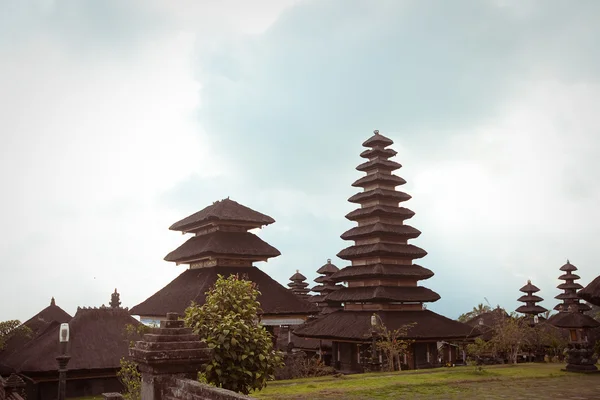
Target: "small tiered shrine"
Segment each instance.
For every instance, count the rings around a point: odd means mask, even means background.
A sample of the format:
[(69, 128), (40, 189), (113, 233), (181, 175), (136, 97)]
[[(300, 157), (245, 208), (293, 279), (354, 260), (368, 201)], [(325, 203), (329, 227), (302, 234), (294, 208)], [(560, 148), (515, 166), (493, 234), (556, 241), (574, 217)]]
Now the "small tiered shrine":
[(111, 300), (109, 304), (111, 308), (119, 308), (121, 304), (120, 298), (120, 294), (118, 293), (116, 287), (114, 291), (111, 295)]
[(311, 297), (310, 301), (316, 304), (319, 309), (321, 314), (329, 313), (341, 309), (341, 302), (331, 300), (327, 301), (325, 300), (328, 295), (333, 292), (339, 290), (342, 286), (332, 280), (332, 275), (339, 271), (338, 267), (331, 263), (331, 259), (327, 259), (327, 263), (320, 267), (316, 272), (321, 275), (313, 280), (319, 285), (316, 285), (310, 290), (318, 294)]
[(309, 295), (310, 289), (308, 288), (309, 284), (306, 281), (307, 278), (296, 269), (296, 273), (289, 278), (291, 282), (287, 284), (291, 292), (300, 297), (304, 299), (308, 299), (312, 296)]
[(517, 307), (516, 311), (530, 316), (533, 318), (539, 314), (543, 313), (547, 311), (547, 309), (537, 304), (544, 299), (534, 294), (541, 290), (531, 283), (531, 280), (528, 280), (526, 285), (519, 289), (522, 293), (526, 293), (517, 300), (526, 304)]
[(300, 298), (252, 264), (255, 262), (264, 261), (280, 255), (279, 251), (249, 231), (274, 223), (274, 219), (227, 198), (219, 201), (173, 224), (169, 229), (193, 236), (178, 248), (167, 255), (164, 260), (177, 264), (186, 264), (190, 267), (161, 290), (131, 309), (131, 314), (140, 316), (142, 322), (149, 323), (163, 321), (167, 313), (173, 312), (183, 315), (192, 302), (203, 304), (205, 300), (205, 294), (216, 281), (218, 276), (238, 275), (257, 284), (262, 312), (260, 316), (262, 324), (267, 326), (296, 325), (303, 323), (309, 315), (316, 313), (316, 308), (310, 303)]
[[(430, 278), (434, 272), (412, 262), (427, 255), (423, 249), (408, 243), (409, 239), (418, 238), (420, 231), (403, 223), (415, 213), (397, 204), (409, 200), (411, 196), (395, 188), (407, 182), (392, 172), (400, 168), (401, 164), (389, 159), (398, 153), (387, 146), (394, 144), (391, 140), (375, 131), (373, 136), (362, 144), (369, 149), (362, 152), (360, 156), (368, 160), (355, 168), (367, 175), (354, 182), (352, 186), (363, 188), (362, 192), (350, 197), (348, 201), (361, 205), (345, 217), (358, 225), (343, 234), (342, 239), (355, 241), (353, 245), (341, 251), (337, 257), (350, 261), (351, 265), (333, 274), (330, 278), (335, 282), (347, 282), (347, 286), (328, 294), (324, 300), (343, 303), (343, 309), (323, 316), (297, 329), (294, 333), (299, 336), (333, 340), (334, 365), (340, 370), (359, 371), (369, 362), (367, 355), (371, 347), (370, 342), (375, 332), (372, 322), (382, 323), (390, 330), (398, 329), (406, 325), (414, 323), (406, 338), (415, 340), (410, 353), (403, 361), (411, 368), (423, 368), (437, 363), (437, 342), (465, 339), (472, 334), (472, 328), (467, 325), (442, 316), (426, 309), (424, 303), (437, 301), (441, 296), (431, 290), (419, 285), (419, 281)], [(449, 346), (443, 358), (451, 361), (456, 359), (456, 347)]]
[(575, 307), (580, 313), (588, 311), (592, 308), (588, 304), (580, 303), (580, 299), (578, 295), (578, 290), (582, 289), (582, 285), (574, 281), (581, 279), (580, 277), (572, 272), (577, 271), (577, 267), (573, 265), (568, 261), (559, 269), (565, 273), (557, 279), (565, 281), (556, 287), (564, 292), (554, 297), (557, 299), (563, 301), (554, 307), (554, 310), (563, 311), (568, 311), (572, 303)]

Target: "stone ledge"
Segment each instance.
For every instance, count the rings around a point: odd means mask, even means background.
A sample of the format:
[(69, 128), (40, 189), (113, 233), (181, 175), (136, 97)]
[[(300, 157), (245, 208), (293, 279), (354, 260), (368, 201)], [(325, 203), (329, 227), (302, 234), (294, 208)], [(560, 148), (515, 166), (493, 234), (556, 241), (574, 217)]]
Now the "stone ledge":
[(172, 381), (172, 385), (170, 388), (171, 396), (178, 399), (185, 400), (202, 400), (206, 399), (215, 400), (250, 400), (255, 398), (224, 389), (201, 383), (193, 380), (176, 378)]

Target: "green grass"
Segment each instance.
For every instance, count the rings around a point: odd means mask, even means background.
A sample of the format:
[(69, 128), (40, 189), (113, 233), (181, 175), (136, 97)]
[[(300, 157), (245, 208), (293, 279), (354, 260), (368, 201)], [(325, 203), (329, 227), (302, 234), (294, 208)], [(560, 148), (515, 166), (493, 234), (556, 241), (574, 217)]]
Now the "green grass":
[[(527, 388), (532, 381), (543, 379), (571, 379), (574, 375), (561, 371), (563, 364), (520, 364), (515, 366), (511, 365), (485, 366), (481, 372), (474, 367), (461, 367), (387, 373), (374, 373), (350, 375), (338, 377), (324, 377), (270, 382), (268, 386), (261, 391), (253, 393), (254, 397), (261, 399), (328, 399), (332, 398), (361, 399), (431, 398), (439, 395), (448, 398), (471, 395), (488, 386), (492, 390), (514, 390), (515, 380), (519, 380), (519, 387)], [(549, 386), (544, 382), (544, 388)]]

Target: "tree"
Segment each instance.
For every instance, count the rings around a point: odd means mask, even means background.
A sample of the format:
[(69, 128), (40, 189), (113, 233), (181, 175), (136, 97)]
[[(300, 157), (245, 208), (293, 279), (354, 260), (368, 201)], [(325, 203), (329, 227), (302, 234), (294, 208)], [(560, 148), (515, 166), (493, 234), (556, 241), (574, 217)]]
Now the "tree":
[(398, 366), (398, 370), (401, 370), (400, 356), (401, 356), (407, 353), (410, 345), (415, 341), (401, 338), (406, 338), (408, 332), (416, 323), (407, 324), (402, 326), (395, 330), (391, 330), (386, 327), (379, 315), (374, 314), (377, 318), (376, 332), (379, 340), (376, 343), (376, 347), (384, 353), (387, 364), (386, 371), (395, 371), (395, 361)]
[(203, 371), (208, 382), (216, 386), (246, 394), (253, 390), (259, 390), (266, 386), (267, 381), (273, 378), (275, 370), (283, 365), (283, 353), (274, 350), (272, 337), (259, 322), (260, 304), (257, 299), (259, 292), (253, 283), (232, 275), (227, 278), (219, 275), (215, 284), (207, 293), (204, 305), (200, 306), (193, 303), (185, 312), (185, 323), (214, 351), (214, 355)]
[(0, 322), (0, 350), (3, 350), (5, 345), (12, 336), (22, 335), (26, 337), (31, 337), (32, 333), (31, 329), (26, 326), (21, 324), (19, 320), (10, 320), (6, 321)]
[(514, 313), (507, 318), (501, 318), (497, 319), (494, 328), (494, 335), (490, 341), (490, 346), (496, 354), (503, 353), (507, 355), (509, 359), (515, 364), (517, 363), (517, 357), (523, 346), (528, 345), (531, 337), (530, 332), (531, 328), (527, 319), (519, 317)]
[(458, 321), (462, 322), (466, 322), (482, 314), (492, 311), (491, 307), (488, 305), (481, 303), (480, 303), (475, 307), (472, 308), (474, 309), (466, 313), (462, 314), (458, 317)]
[(117, 377), (122, 384), (124, 388), (123, 396), (125, 400), (141, 400), (141, 374), (136, 363), (122, 358), (120, 361), (120, 369), (117, 373)]

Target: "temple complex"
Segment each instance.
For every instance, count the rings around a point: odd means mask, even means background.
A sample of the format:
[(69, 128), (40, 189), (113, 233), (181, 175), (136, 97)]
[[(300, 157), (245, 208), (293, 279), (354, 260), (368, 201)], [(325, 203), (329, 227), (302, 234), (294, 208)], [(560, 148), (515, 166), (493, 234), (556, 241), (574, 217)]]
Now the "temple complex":
[(566, 281), (556, 287), (564, 292), (554, 297), (562, 302), (556, 305), (553, 309), (560, 311), (562, 310), (567, 311), (572, 303), (577, 308), (580, 313), (588, 311), (592, 308), (588, 304), (580, 303), (580, 299), (577, 293), (579, 289), (582, 289), (582, 285), (575, 282), (575, 281), (581, 278), (573, 272), (578, 269), (567, 260), (566, 264), (560, 267), (560, 271), (566, 272), (562, 275), (558, 277), (559, 280)]
[(327, 263), (320, 267), (316, 272), (321, 275), (314, 280), (318, 285), (315, 286), (310, 290), (316, 293), (309, 301), (315, 303), (319, 309), (321, 314), (329, 313), (341, 309), (341, 302), (332, 300), (325, 300), (327, 295), (343, 287), (331, 279), (332, 275), (339, 271), (338, 267), (331, 263), (331, 259), (327, 259)]
[[(391, 331), (409, 324), (416, 324), (409, 330), (406, 338), (414, 340), (410, 354), (403, 362), (411, 368), (422, 368), (431, 366), (438, 361), (438, 342), (466, 340), (472, 333), (472, 328), (467, 325), (442, 316), (426, 309), (425, 303), (437, 301), (440, 296), (432, 290), (419, 285), (419, 281), (430, 278), (434, 272), (412, 262), (427, 255), (426, 251), (407, 242), (420, 236), (420, 231), (403, 223), (415, 213), (404, 207), (400, 207), (398, 203), (408, 201), (411, 196), (395, 188), (407, 182), (392, 172), (400, 168), (401, 164), (389, 159), (397, 154), (390, 146), (393, 141), (375, 131), (373, 136), (364, 142), (363, 146), (368, 148), (359, 155), (367, 160), (355, 169), (367, 174), (352, 184), (364, 190), (348, 199), (361, 206), (350, 213), (345, 217), (358, 225), (341, 235), (342, 239), (355, 241), (353, 245), (338, 253), (339, 258), (350, 261), (351, 265), (331, 275), (332, 282), (346, 282), (347, 286), (329, 293), (323, 300), (343, 303), (343, 309), (320, 317), (293, 331), (298, 336), (332, 340), (334, 364), (340, 370), (361, 371), (369, 361), (367, 355), (374, 332), (371, 318), (375, 313), (379, 318), (372, 319), (383, 323)], [(456, 359), (456, 347), (448, 346), (443, 358), (450, 361)]]
[(192, 302), (203, 304), (205, 300), (205, 294), (216, 281), (218, 276), (238, 275), (257, 284), (262, 312), (260, 317), (262, 324), (267, 326), (296, 325), (302, 324), (309, 316), (317, 311), (313, 305), (290, 291), (252, 264), (255, 262), (264, 261), (280, 255), (279, 251), (249, 231), (274, 223), (274, 219), (227, 198), (219, 201), (173, 224), (169, 229), (194, 235), (178, 248), (167, 255), (164, 260), (177, 264), (187, 264), (189, 268), (159, 291), (131, 309), (131, 314), (140, 316), (142, 322), (148, 323), (163, 320), (166, 314), (173, 312), (183, 315)]
[(296, 270), (296, 273), (289, 278), (291, 282), (287, 284), (291, 292), (300, 297), (306, 300), (312, 296), (309, 295), (310, 289), (308, 289), (309, 284), (306, 281), (306, 277), (299, 272), (299, 270)]
[(526, 293), (517, 300), (526, 304), (519, 306), (516, 310), (517, 312), (529, 315), (533, 317), (539, 314), (543, 313), (547, 311), (547, 309), (543, 307), (536, 304), (537, 303), (543, 301), (543, 298), (533, 294), (541, 290), (534, 285), (528, 280), (526, 285), (519, 289), (522, 293)]

